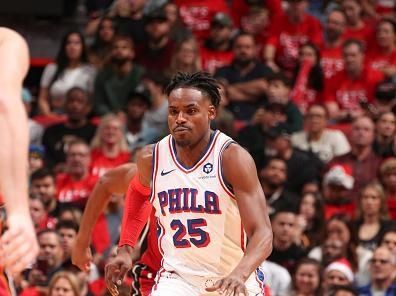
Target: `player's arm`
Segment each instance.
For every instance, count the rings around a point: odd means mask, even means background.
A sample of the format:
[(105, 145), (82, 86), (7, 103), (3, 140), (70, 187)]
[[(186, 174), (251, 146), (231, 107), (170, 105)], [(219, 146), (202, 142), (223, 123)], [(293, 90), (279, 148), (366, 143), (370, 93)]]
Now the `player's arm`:
[(91, 252), (89, 247), (93, 229), (99, 217), (106, 207), (112, 195), (124, 195), (127, 191), (129, 185), (137, 171), (137, 164), (129, 163), (108, 171), (102, 176), (96, 184), (88, 200), (80, 225), (79, 231), (76, 240), (75, 246), (72, 253), (72, 263), (85, 271), (89, 269), (89, 265), (92, 260)]
[(232, 186), (237, 202), (243, 225), (248, 237), (248, 243), (243, 257), (240, 262), (231, 273), (230, 275), (216, 283), (212, 290), (218, 290), (229, 293), (234, 292), (232, 295), (241, 295), (238, 293), (245, 293), (245, 288), (244, 283), (255, 270), (270, 254), (272, 250), (272, 230), (267, 210), (265, 197), (257, 175), (256, 167), (252, 158), (246, 150), (235, 144), (231, 144), (224, 152), (222, 164), (224, 177)]
[(27, 180), (28, 166), (27, 156), (28, 146), (28, 126), (26, 113), (21, 98), (23, 81), (29, 66), (29, 54), (26, 42), (19, 34), (9, 29), (0, 27), (0, 126), (1, 136), (0, 159), (0, 191), (5, 203), (7, 212), (9, 229), (1, 238), (1, 264), (5, 265), (11, 273), (17, 273), (24, 268), (34, 260), (38, 250), (35, 234), (28, 208), (28, 184)]
[(121, 285), (127, 272), (132, 266), (132, 257), (135, 246), (142, 230), (149, 217), (152, 207), (149, 199), (151, 190), (152, 159), (153, 151), (153, 146), (151, 145), (142, 149), (137, 159), (137, 164), (138, 172), (132, 181), (127, 193), (124, 210), (123, 217), (120, 240), (117, 255), (110, 263), (106, 265), (105, 272), (106, 285), (112, 295), (118, 295), (117, 285)]

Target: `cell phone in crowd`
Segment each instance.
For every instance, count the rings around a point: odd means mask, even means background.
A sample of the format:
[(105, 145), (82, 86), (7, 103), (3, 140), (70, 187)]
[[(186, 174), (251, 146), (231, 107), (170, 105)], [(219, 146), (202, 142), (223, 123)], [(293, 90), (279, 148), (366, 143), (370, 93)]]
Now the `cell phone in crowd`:
[(38, 258), (36, 262), (36, 269), (42, 272), (44, 274), (42, 275), (47, 275), (48, 271), (48, 263), (47, 259), (43, 258)]

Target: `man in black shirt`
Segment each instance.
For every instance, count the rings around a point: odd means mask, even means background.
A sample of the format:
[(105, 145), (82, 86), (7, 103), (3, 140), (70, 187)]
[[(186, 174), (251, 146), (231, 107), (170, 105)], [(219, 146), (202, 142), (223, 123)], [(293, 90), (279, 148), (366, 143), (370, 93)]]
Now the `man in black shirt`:
[(77, 138), (80, 138), (88, 143), (92, 140), (97, 127), (89, 122), (87, 116), (90, 111), (90, 102), (87, 93), (81, 88), (76, 87), (69, 90), (66, 96), (65, 107), (65, 112), (67, 116), (66, 122), (51, 126), (46, 129), (43, 136), (43, 144), (46, 149), (47, 165), (52, 166), (62, 164), (65, 160), (65, 153), (67, 152), (68, 144), (69, 143)]
[(268, 258), (268, 260), (276, 263), (282, 266), (292, 273), (297, 262), (307, 254), (304, 249), (295, 243), (296, 237), (295, 238), (296, 232), (296, 222), (297, 216), (294, 211), (289, 209), (286, 207), (277, 211), (271, 218), (272, 228), (274, 236), (273, 239), (273, 250), (271, 254)]
[(257, 56), (257, 49), (254, 37), (246, 33), (240, 33), (235, 39), (233, 49), (235, 57), (231, 65), (220, 68), (217, 70), (214, 76), (223, 82), (226, 88), (227, 93), (230, 100), (230, 110), (234, 113), (236, 120), (246, 121), (250, 119), (260, 103), (263, 99), (267, 90), (267, 78), (273, 73), (270, 68), (258, 61)]
[(267, 161), (265, 166), (261, 169), (259, 175), (262, 187), (266, 197), (267, 201), (268, 211), (270, 215), (282, 208), (287, 208), (291, 210), (296, 210), (299, 202), (299, 196), (293, 193), (286, 190), (284, 186), (286, 182), (287, 172), (287, 168), (286, 163), (283, 159), (279, 158), (272, 158)]

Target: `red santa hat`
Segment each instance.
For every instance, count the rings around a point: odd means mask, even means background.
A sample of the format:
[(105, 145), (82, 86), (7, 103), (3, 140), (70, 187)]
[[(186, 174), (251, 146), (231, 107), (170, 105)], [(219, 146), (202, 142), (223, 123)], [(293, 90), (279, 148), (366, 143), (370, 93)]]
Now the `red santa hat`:
[(349, 190), (353, 188), (354, 182), (353, 171), (351, 167), (351, 166), (344, 164), (334, 164), (328, 171), (324, 176), (323, 181), (324, 185), (330, 185), (328, 184), (338, 185), (342, 186)]
[(354, 279), (354, 275), (350, 264), (348, 260), (344, 259), (340, 259), (338, 260), (333, 262), (326, 267), (325, 272), (327, 273), (331, 271), (338, 271), (344, 275), (347, 279), (348, 281), (352, 283)]

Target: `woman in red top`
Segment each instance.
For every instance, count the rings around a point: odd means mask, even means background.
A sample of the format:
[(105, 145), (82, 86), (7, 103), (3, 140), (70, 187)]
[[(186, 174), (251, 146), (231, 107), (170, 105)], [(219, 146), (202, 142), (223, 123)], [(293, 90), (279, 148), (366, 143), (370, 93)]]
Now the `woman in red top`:
[(100, 123), (95, 136), (92, 141), (91, 146), (92, 150), (91, 155), (91, 174), (97, 176), (102, 176), (106, 171), (129, 161), (131, 157), (125, 137), (123, 133), (123, 126), (121, 121), (115, 114), (110, 114), (103, 117)]

